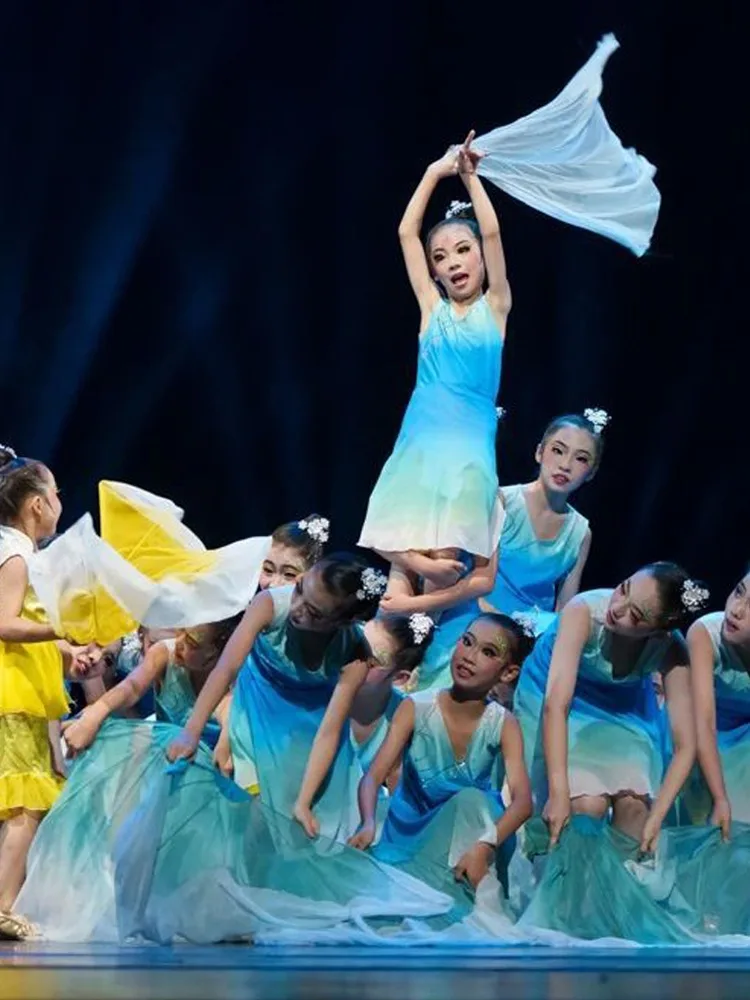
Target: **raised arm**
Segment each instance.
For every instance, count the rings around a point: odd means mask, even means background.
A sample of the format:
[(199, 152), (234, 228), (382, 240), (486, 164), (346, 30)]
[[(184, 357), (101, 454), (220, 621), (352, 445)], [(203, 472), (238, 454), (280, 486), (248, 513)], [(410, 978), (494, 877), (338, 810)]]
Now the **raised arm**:
[(480, 231), (488, 285), (487, 298), (492, 309), (501, 324), (501, 329), (504, 333), (505, 321), (511, 308), (511, 294), (506, 271), (506, 265), (497, 214), (479, 176), (476, 172), (476, 167), (482, 155), (480, 151), (471, 150), (471, 144), (476, 133), (471, 131), (459, 153), (459, 168), (461, 177), (466, 187)]
[(140, 664), (124, 679), (83, 711), (79, 718), (63, 724), (63, 733), (69, 749), (73, 754), (79, 753), (91, 745), (103, 723), (111, 715), (125, 710), (135, 705), (152, 686), (162, 677), (169, 659), (169, 653), (165, 644), (160, 642), (152, 646)]
[(364, 850), (371, 845), (375, 837), (375, 817), (379, 790), (393, 770), (401, 761), (404, 750), (411, 738), (414, 729), (415, 715), (414, 704), (411, 698), (406, 698), (399, 706), (393, 717), (386, 737), (368, 771), (360, 781), (358, 795), (361, 823), (360, 828), (349, 842), (351, 846)]
[(21, 556), (13, 556), (0, 565), (0, 640), (9, 643), (33, 643), (54, 641), (57, 637), (52, 625), (28, 621), (20, 616), (28, 584), (28, 573), (25, 561)]
[(273, 618), (273, 600), (265, 591), (255, 597), (225, 647), (216, 665), (211, 671), (197, 699), (190, 717), (180, 737), (171, 743), (167, 750), (167, 756), (170, 761), (194, 756), (204, 729), (222, 699), (228, 692), (260, 632), (270, 624)]
[(550, 847), (555, 845), (570, 816), (570, 794), (568, 774), (568, 716), (575, 689), (581, 654), (590, 633), (591, 625), (590, 613), (586, 603), (575, 599), (562, 613), (551, 660), (543, 710), (543, 743), (549, 790), (549, 797), (544, 809), (544, 816), (550, 831)]
[(429, 166), (408, 204), (400, 224), (398, 232), (405, 264), (410, 283), (419, 304), (422, 315), (422, 331), (426, 327), (430, 314), (440, 297), (430, 272), (422, 241), (421, 234), (424, 216), (431, 197), (439, 181), (444, 178), (458, 173), (458, 150), (448, 151), (443, 158)]
[(582, 575), (590, 553), (592, 537), (590, 529), (583, 540), (576, 563), (563, 582), (557, 596), (555, 610), (560, 612), (580, 590)]
[(731, 810), (727, 795), (717, 741), (716, 710), (714, 678), (714, 649), (706, 628), (699, 622), (695, 622), (690, 629), (687, 636), (696, 727), (697, 753), (698, 760), (713, 800), (712, 823), (721, 827), (724, 839), (729, 839), (731, 820)]
[(696, 758), (695, 722), (691, 686), (690, 669), (687, 662), (687, 649), (677, 649), (673, 655), (672, 665), (666, 665), (664, 672), (664, 688), (673, 744), (673, 755), (657, 796), (652, 805), (642, 836), (641, 849), (645, 852), (652, 852), (655, 848), (662, 824), (689, 775)]

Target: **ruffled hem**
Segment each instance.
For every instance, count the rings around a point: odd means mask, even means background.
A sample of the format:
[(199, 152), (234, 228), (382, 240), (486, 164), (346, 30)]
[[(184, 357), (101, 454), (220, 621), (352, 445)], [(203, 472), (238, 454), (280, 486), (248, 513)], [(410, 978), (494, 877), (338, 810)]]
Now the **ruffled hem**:
[(31, 811), (48, 812), (60, 794), (64, 785), (64, 779), (55, 773), (43, 774), (28, 772), (0, 776), (0, 822), (6, 819), (15, 811), (21, 809)]

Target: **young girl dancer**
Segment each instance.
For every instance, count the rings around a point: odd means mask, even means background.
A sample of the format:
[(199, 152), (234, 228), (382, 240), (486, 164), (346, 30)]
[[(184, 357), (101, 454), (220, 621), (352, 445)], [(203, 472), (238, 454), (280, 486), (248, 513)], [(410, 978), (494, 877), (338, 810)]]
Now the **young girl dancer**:
[(538, 616), (537, 631), (542, 632), (552, 620), (552, 613), (559, 611), (576, 595), (590, 550), (592, 535), (587, 520), (570, 505), (570, 498), (581, 486), (592, 479), (600, 464), (604, 445), (602, 431), (609, 418), (603, 410), (586, 410), (583, 415), (572, 414), (558, 417), (549, 424), (535, 453), (540, 475), (530, 484), (503, 487), (500, 492), (506, 513), (500, 542), (498, 571), (492, 592), (486, 599), (487, 607), (506, 613), (534, 611)]
[[(503, 615), (482, 615), (473, 621), (454, 650), (452, 661), (452, 687), (431, 695), (405, 699), (395, 715), (387, 737), (359, 788), (361, 826), (349, 843), (363, 850), (374, 842), (377, 790), (403, 756), (402, 778), (391, 801), (380, 842), (374, 850), (375, 856), (447, 891), (454, 880), (476, 889), (495, 861), (498, 850), (512, 843), (514, 833), (531, 814), (531, 791), (525, 766), (520, 728), (512, 715), (487, 697), (500, 680), (512, 681), (533, 644), (519, 623)], [(511, 803), (506, 810), (501, 799), (502, 775), (506, 774)], [(512, 851), (502, 850), (505, 866)]]
[[(75, 754), (82, 752), (92, 744), (103, 724), (111, 715), (121, 714), (139, 703), (148, 691), (153, 690), (157, 721), (183, 726), (186, 722), (197, 698), (227, 641), (238, 623), (237, 617), (221, 623), (199, 626), (189, 630), (179, 630), (174, 638), (166, 638), (151, 645), (140, 664), (119, 683), (93, 704), (87, 707), (79, 717), (63, 726), (64, 738), (70, 750)], [(214, 746), (219, 736), (218, 722), (210, 722), (202, 736), (209, 746)]]
[[(643, 852), (653, 851), (662, 823), (692, 768), (696, 749), (687, 647), (678, 631), (700, 608), (707, 594), (673, 563), (654, 563), (636, 572), (615, 589), (582, 593), (565, 608), (557, 623), (544, 634), (524, 668), (516, 694), (515, 706), (527, 743), (537, 807), (542, 807), (553, 847), (573, 812), (603, 818), (611, 808), (613, 825), (640, 843)], [(664, 775), (658, 708), (651, 673), (662, 672), (674, 754)]]
[[(455, 582), (462, 568), (455, 560), (433, 559), (426, 552), (442, 549), (460, 549), (489, 560), (496, 549), (503, 515), (498, 502), (494, 447), (497, 421), (496, 400), (499, 387), (504, 330), (511, 303), (497, 216), (475, 170), (482, 154), (472, 149), (473, 131), (462, 146), (428, 167), (405, 212), (399, 232), (407, 272), (421, 311), (417, 384), (406, 412), (398, 440), (371, 496), (359, 544), (376, 550), (395, 564), (441, 588)], [(429, 233), (424, 247), (419, 236), (427, 205), (438, 181), (459, 173), (471, 199), (476, 222), (460, 207)]]
[[(314, 513), (300, 520), (279, 525), (272, 534), (270, 549), (263, 563), (259, 580), (259, 591), (265, 591), (271, 588), (292, 585), (322, 557), (325, 544), (329, 539), (329, 520)], [(234, 777), (238, 784), (249, 791), (257, 794), (258, 786), (248, 713), (241, 700), (242, 688), (237, 702), (231, 693), (218, 707), (217, 714), (222, 720), (222, 730), (214, 752), (215, 763), (223, 774)]]
[(709, 822), (720, 827), (725, 838), (729, 838), (732, 820), (750, 824), (750, 572), (738, 583), (728, 598), (724, 611), (706, 615), (694, 623), (688, 634), (693, 691), (696, 713), (698, 759), (700, 771), (695, 770), (681, 800), (694, 823)]
[(60, 792), (63, 780), (53, 769), (49, 724), (67, 714), (68, 702), (64, 684), (64, 672), (74, 679), (85, 677), (92, 666), (83, 649), (61, 641), (48, 621), (29, 583), (28, 562), (41, 541), (55, 533), (62, 509), (54, 476), (44, 464), (36, 460), (17, 457), (11, 448), (0, 447), (0, 824), (0, 937), (24, 937), (31, 931), (26, 920), (10, 912), (23, 882), (28, 851), (42, 817), (50, 808)]
[[(291, 817), (302, 785), (307, 759), (331, 697), (348, 713), (351, 701), (367, 675), (368, 638), (361, 620), (373, 616), (388, 581), (356, 556), (331, 555), (318, 562), (291, 587), (277, 588), (259, 594), (252, 602), (203, 689), (181, 736), (168, 747), (169, 759), (192, 758), (207, 721), (236, 679), (234, 698), (247, 711), (261, 799), (276, 812)], [(316, 808), (323, 832), (334, 840), (352, 827), (348, 808), (353, 811), (356, 782), (350, 745), (341, 743), (324, 792)], [(341, 731), (328, 731), (325, 738), (338, 746)], [(370, 622), (366, 632), (379, 631)]]
[(309, 836), (314, 837), (319, 833), (319, 824), (313, 813), (313, 803), (330, 769), (337, 751), (339, 738), (348, 714), (352, 747), (361, 771), (366, 771), (386, 736), (390, 719), (395, 713), (402, 698), (394, 689), (394, 680), (399, 673), (409, 677), (419, 665), (430, 643), (434, 629), (432, 620), (424, 614), (404, 615), (381, 614), (364, 628), (370, 649), (366, 679), (351, 699), (342, 687), (340, 696), (331, 698), (313, 745), (294, 812), (295, 817)]

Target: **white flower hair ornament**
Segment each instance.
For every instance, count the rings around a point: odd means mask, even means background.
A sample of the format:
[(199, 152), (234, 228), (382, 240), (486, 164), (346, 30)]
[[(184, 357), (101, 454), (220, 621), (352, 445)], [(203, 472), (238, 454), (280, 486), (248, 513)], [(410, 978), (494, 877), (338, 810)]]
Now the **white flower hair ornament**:
[(707, 604), (710, 597), (710, 593), (708, 589), (701, 587), (692, 580), (688, 579), (683, 584), (681, 596), (681, 600), (684, 607), (691, 612), (697, 612), (702, 610)]
[(122, 641), (122, 652), (128, 657), (138, 656), (143, 655), (143, 646), (140, 635), (136, 631), (124, 637)]
[(445, 214), (445, 220), (449, 220), (461, 215), (464, 212), (473, 208), (472, 204), (468, 202), (461, 202), (457, 200), (451, 201), (451, 203)]
[(13, 460), (17, 459), (17, 454), (14, 449), (6, 445), (0, 444), (0, 450), (2, 450)]
[(314, 517), (309, 520), (305, 519), (298, 521), (298, 527), (305, 532), (313, 539), (321, 543), (325, 543), (329, 540), (330, 534), (329, 535), (330, 524), (329, 519), (322, 517)]
[(498, 422), (502, 421), (505, 417), (507, 412), (503, 407), (499, 406), (496, 409), (496, 414)]
[(536, 629), (538, 622), (538, 609), (534, 608), (531, 612), (513, 612), (510, 617), (522, 628), (523, 634), (529, 638), (535, 638), (536, 634)]
[(584, 418), (593, 425), (595, 434), (599, 435), (610, 422), (612, 417), (603, 409), (599, 408), (586, 408), (583, 414)]
[(423, 613), (413, 613), (409, 619), (409, 624), (414, 640), (417, 645), (421, 645), (430, 634), (434, 627), (434, 622), (429, 616)]
[(381, 572), (370, 567), (366, 567), (362, 572), (361, 577), (361, 587), (357, 590), (356, 595), (357, 600), (362, 601), (368, 598), (382, 597), (386, 591), (388, 581), (386, 576)]

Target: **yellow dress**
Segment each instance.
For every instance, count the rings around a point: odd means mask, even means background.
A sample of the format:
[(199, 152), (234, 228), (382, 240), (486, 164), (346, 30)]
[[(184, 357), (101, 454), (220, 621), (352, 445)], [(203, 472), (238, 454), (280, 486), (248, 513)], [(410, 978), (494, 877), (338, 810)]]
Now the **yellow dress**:
[[(65, 689), (61, 655), (54, 642), (22, 644), (0, 641), (0, 822), (17, 809), (48, 811), (62, 788), (62, 779), (53, 771), (48, 733), (48, 721), (61, 718), (68, 712), (68, 701)], [(15, 555), (27, 559), (33, 551), (33, 543), (23, 533), (4, 526), (0, 530), (0, 566)], [(33, 590), (28, 587), (20, 616), (29, 621), (42, 623), (47, 620)]]

